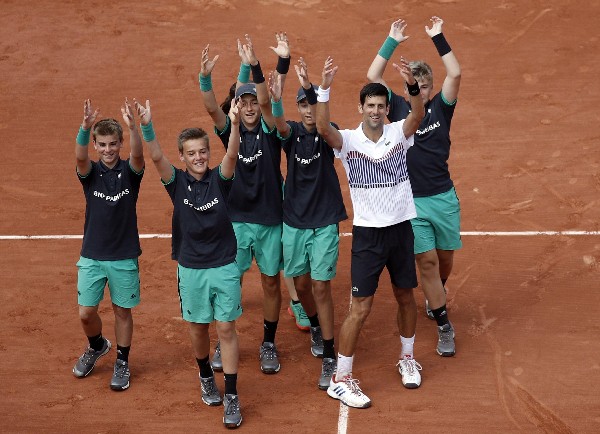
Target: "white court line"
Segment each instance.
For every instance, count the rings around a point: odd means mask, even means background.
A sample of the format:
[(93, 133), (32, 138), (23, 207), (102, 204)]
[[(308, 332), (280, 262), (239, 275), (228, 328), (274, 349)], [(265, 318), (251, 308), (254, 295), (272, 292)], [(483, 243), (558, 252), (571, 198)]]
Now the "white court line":
[[(600, 231), (566, 230), (568, 231), (480, 231), (465, 231), (461, 232), (461, 236), (600, 236)], [(63, 239), (82, 239), (84, 235), (0, 235), (0, 240), (40, 240)], [(171, 238), (171, 234), (140, 234), (140, 239)], [(340, 237), (347, 237), (352, 236), (352, 233), (340, 233)]]
[[(502, 231), (467, 231), (461, 232), (461, 236), (555, 236), (596, 236), (600, 235), (600, 231), (582, 231), (571, 230), (567, 231), (522, 231), (518, 232)], [(0, 235), (0, 240), (45, 240), (68, 239), (82, 239), (84, 235)], [(338, 421), (338, 434), (346, 434), (349, 415), (349, 408), (344, 404), (340, 402), (340, 407)], [(171, 234), (140, 234), (141, 239), (171, 238)], [(340, 233), (340, 237), (347, 237), (352, 236), (352, 233)]]

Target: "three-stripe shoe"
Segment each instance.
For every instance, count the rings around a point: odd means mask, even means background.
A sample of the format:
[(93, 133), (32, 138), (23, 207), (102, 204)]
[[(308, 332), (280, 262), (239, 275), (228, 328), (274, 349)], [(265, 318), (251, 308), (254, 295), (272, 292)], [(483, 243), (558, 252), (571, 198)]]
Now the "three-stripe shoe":
[(399, 372), (402, 377), (403, 386), (410, 389), (414, 389), (419, 387), (421, 383), (421, 376), (419, 372), (422, 368), (420, 364), (410, 357), (406, 357), (398, 362), (396, 366), (399, 366)]
[(201, 386), (202, 400), (206, 405), (213, 406), (217, 406), (222, 404), (222, 400), (213, 374), (213, 376), (207, 378), (203, 378), (199, 375)]
[(371, 401), (362, 391), (358, 385), (359, 381), (352, 378), (350, 374), (339, 381), (335, 381), (335, 374), (331, 378), (329, 387), (327, 390), (328, 395), (333, 398), (342, 401), (346, 406), (357, 408), (366, 408), (371, 406)]
[(450, 322), (442, 326), (438, 326), (438, 342), (436, 350), (439, 355), (443, 357), (451, 357), (455, 355), (455, 344), (454, 339), (455, 335), (453, 327)]
[(121, 391), (125, 390), (129, 388), (130, 382), (130, 371), (128, 366), (128, 362), (123, 360), (117, 359), (114, 366), (113, 375), (111, 379), (110, 387), (112, 390)]
[(99, 358), (103, 356), (108, 353), (111, 347), (111, 344), (109, 340), (105, 338), (103, 338), (104, 341), (103, 346), (100, 350), (96, 351), (92, 348), (88, 346), (88, 347), (76, 363), (73, 369), (73, 373), (77, 378), (82, 378), (90, 374)]

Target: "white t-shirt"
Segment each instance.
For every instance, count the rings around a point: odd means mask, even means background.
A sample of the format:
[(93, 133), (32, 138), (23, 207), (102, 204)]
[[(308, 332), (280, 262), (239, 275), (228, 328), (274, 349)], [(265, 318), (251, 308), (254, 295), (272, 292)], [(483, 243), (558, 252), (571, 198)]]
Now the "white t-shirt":
[(362, 129), (362, 123), (354, 130), (340, 130), (343, 140), (342, 148), (335, 153), (341, 160), (346, 171), (349, 183), (354, 212), (354, 225), (369, 227), (387, 227), (416, 217), (416, 212), (406, 164), (406, 152), (414, 144), (413, 136), (406, 138), (402, 129), (404, 120), (384, 125), (383, 133), (376, 144), (366, 137)]

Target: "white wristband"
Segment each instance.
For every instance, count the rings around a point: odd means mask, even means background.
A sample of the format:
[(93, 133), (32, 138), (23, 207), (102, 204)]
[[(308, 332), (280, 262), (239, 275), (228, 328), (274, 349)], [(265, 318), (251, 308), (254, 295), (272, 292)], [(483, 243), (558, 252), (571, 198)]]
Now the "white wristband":
[(320, 102), (324, 103), (329, 101), (330, 91), (331, 88), (323, 89), (320, 85), (317, 91), (317, 101)]

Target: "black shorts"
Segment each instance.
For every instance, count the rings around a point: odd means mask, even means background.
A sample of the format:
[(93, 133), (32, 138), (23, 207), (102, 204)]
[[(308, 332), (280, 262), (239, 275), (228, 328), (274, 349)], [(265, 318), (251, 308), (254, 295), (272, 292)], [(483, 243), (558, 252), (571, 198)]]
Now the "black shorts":
[(374, 295), (378, 285), (379, 279), (384, 267), (387, 267), (393, 285), (399, 288), (416, 288), (417, 282), (414, 249), (414, 237), (410, 221), (405, 221), (392, 226), (380, 228), (353, 226), (353, 233), (351, 263), (352, 297), (365, 297)]

